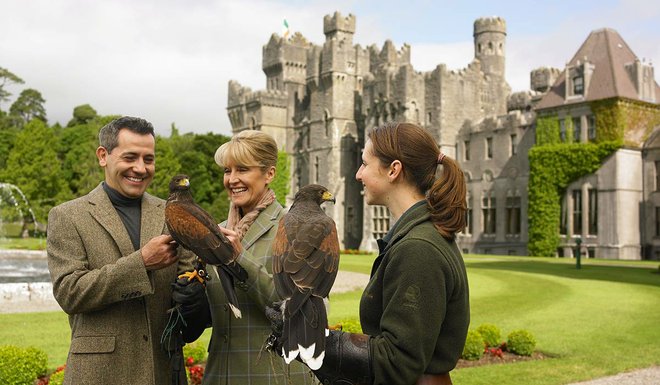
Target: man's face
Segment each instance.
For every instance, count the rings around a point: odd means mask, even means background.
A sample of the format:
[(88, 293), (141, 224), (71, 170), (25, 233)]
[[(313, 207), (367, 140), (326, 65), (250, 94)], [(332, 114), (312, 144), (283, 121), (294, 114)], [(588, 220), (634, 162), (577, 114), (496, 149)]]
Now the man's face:
[(120, 129), (118, 136), (118, 145), (110, 153), (103, 147), (99, 147), (96, 152), (100, 166), (104, 168), (105, 174), (105, 182), (111, 187), (126, 197), (133, 198), (141, 197), (152, 181), (155, 170), (155, 138), (149, 134), (141, 135), (126, 129)]

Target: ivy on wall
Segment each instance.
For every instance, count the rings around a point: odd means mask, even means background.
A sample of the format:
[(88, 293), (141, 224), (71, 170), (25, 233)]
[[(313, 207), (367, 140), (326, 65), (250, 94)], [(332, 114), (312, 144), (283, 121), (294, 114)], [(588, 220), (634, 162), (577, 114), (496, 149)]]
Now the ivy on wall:
[(536, 123), (536, 144), (540, 146), (541, 145), (555, 144), (561, 142), (560, 137), (560, 130), (558, 118), (556, 115), (546, 116), (538, 117)]
[(554, 256), (559, 244), (560, 200), (566, 188), (571, 182), (584, 175), (592, 173), (599, 169), (604, 159), (622, 146), (620, 141), (596, 143), (550, 144), (532, 147), (529, 152), (530, 171), (529, 190), (529, 235), (528, 250), (530, 255), (541, 256)]
[(574, 143), (573, 124), (570, 111), (564, 120), (565, 137), (562, 142), (560, 130), (560, 122), (557, 113), (538, 117), (536, 124), (536, 144), (529, 152), (530, 171), (529, 190), (529, 235), (528, 250), (530, 255), (545, 256), (554, 256), (559, 244), (559, 228), (561, 215), (560, 201), (568, 185), (574, 180), (598, 170), (605, 159), (623, 145), (639, 147), (660, 124), (660, 109), (646, 103), (615, 98), (589, 102), (589, 106), (595, 119), (596, 138), (595, 143)]

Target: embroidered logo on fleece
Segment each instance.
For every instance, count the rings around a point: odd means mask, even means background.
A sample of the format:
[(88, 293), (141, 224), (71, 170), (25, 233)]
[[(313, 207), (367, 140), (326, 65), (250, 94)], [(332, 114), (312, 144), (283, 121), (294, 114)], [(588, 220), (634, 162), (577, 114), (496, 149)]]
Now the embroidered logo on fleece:
[(421, 292), (420, 288), (416, 285), (410, 285), (406, 290), (404, 298), (403, 306), (409, 307), (415, 310), (419, 309), (419, 301), (421, 296)]

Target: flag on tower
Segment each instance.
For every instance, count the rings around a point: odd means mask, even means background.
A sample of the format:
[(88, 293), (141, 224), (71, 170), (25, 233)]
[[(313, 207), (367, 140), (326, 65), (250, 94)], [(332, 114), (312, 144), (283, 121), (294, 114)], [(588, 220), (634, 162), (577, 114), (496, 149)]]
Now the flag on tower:
[(288, 39), (290, 32), (288, 23), (286, 19), (284, 19), (283, 24), (282, 33), (282, 37), (286, 40)]

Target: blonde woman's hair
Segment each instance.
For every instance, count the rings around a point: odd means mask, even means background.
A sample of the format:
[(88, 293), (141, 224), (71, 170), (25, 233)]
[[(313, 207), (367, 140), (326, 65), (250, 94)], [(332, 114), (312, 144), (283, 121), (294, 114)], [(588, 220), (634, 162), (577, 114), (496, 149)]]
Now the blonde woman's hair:
[(255, 166), (267, 168), (276, 166), (278, 153), (278, 148), (274, 139), (269, 135), (261, 131), (253, 130), (245, 130), (236, 134), (227, 142), (221, 145), (217, 150), (214, 157), (216, 163), (221, 167), (231, 163), (250, 167)]

